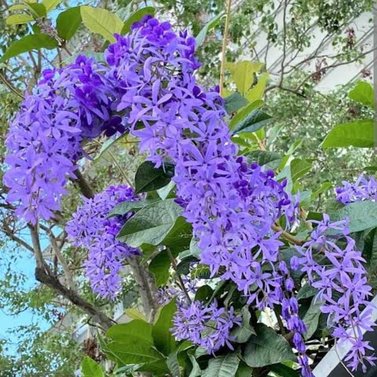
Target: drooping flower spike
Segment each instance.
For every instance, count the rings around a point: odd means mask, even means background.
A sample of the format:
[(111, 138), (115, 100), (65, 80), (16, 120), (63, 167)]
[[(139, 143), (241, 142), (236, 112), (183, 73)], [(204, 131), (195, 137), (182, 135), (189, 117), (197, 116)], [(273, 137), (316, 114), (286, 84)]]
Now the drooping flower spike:
[(108, 217), (112, 209), (118, 204), (127, 201), (134, 201), (139, 199), (131, 188), (127, 186), (119, 185), (121, 186), (111, 186), (91, 199), (85, 198), (82, 206), (77, 209), (72, 218), (67, 224), (66, 229), (69, 239), (74, 246), (81, 247), (87, 250), (88, 256), (85, 265), (86, 275), (90, 282), (93, 291), (103, 298), (114, 299), (120, 291), (122, 286), (121, 271), (128, 258), (140, 254), (139, 249), (133, 248), (124, 243), (117, 240), (116, 237), (124, 223), (132, 216), (132, 212), (126, 214), (121, 216)]
[(42, 78), (31, 94), (26, 95), (19, 111), (11, 122), (6, 141), (7, 151), (5, 162), (9, 167), (4, 176), (4, 183), (10, 189), (7, 200), (17, 205), (16, 214), (27, 222), (35, 223), (40, 219), (47, 220), (53, 217), (53, 212), (59, 210), (62, 197), (66, 192), (66, 183), (69, 178), (75, 178), (76, 162), (83, 155), (82, 143), (85, 139), (97, 137), (102, 131), (108, 134), (118, 131), (124, 132), (124, 127), (120, 123), (120, 118), (112, 115), (111, 110), (113, 95), (111, 86), (106, 81), (104, 72), (107, 68), (84, 56), (79, 56), (73, 64), (68, 65), (61, 69), (45, 70)]

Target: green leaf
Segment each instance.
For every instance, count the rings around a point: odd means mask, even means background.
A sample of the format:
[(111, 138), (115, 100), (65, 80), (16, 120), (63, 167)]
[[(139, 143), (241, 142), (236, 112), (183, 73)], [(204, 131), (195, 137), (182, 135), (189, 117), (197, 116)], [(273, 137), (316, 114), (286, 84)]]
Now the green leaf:
[(44, 5), (39, 3), (25, 3), (27, 7), (28, 7), (30, 12), (35, 18), (35, 19), (45, 17), (47, 13), (46, 14), (46, 9)]
[(176, 349), (177, 345), (173, 336), (171, 333), (171, 329), (173, 325), (173, 317), (176, 311), (176, 304), (174, 300), (168, 304), (163, 307), (155, 324), (153, 325), (152, 334), (156, 348), (161, 352), (166, 355), (168, 355)]
[(153, 163), (149, 161), (146, 161), (141, 164), (137, 170), (135, 177), (135, 189), (136, 193), (147, 192), (154, 191), (163, 187), (167, 185), (171, 180), (174, 174), (174, 167), (172, 164), (166, 163), (163, 167), (155, 168)]
[(27, 23), (31, 21), (33, 21), (33, 17), (27, 14), (15, 14), (7, 17), (6, 22), (7, 25), (18, 25)]
[(173, 377), (180, 377), (181, 375), (180, 368), (177, 355), (177, 352), (172, 352), (172, 353), (168, 355), (167, 360), (166, 362), (170, 372)]
[(247, 305), (242, 308), (241, 312), (242, 316), (242, 322), (241, 326), (236, 326), (231, 335), (234, 337), (234, 341), (237, 343), (244, 343), (248, 341), (251, 335), (256, 335), (256, 333), (252, 326), (250, 325), (250, 321), (251, 315), (249, 311), (248, 306)]
[[(140, 364), (144, 365), (149, 364), (149, 367), (155, 367), (159, 370), (163, 369), (167, 369), (164, 356), (159, 352), (153, 348), (149, 343), (144, 343), (139, 341), (137, 337), (131, 336), (120, 341), (111, 342), (107, 344), (105, 352), (110, 358), (114, 358), (118, 361), (125, 365), (132, 364)], [(159, 365), (161, 361), (166, 365), (163, 366)]]
[(250, 101), (257, 100), (261, 99), (264, 91), (265, 86), (267, 82), (268, 75), (266, 72), (260, 73), (264, 66), (264, 64), (258, 62), (246, 61), (241, 61), (234, 63), (226, 63), (226, 67), (230, 72), (234, 82), (239, 92), (244, 96)]
[(221, 13), (215, 17), (206, 24), (200, 31), (196, 37), (196, 48), (198, 48), (203, 44), (208, 33), (210, 31), (216, 27), (217, 26), (224, 15), (225, 14)]
[(241, 121), (237, 124), (236, 124), (232, 130), (232, 135), (245, 132), (254, 132), (260, 129), (264, 126), (271, 121), (272, 117), (261, 110), (257, 109), (252, 112)]
[(291, 368), (283, 364), (275, 364), (270, 367), (271, 371), (272, 371), (276, 374), (281, 377), (300, 377), (300, 375), (298, 371)]
[(104, 377), (104, 373), (100, 365), (95, 362), (94, 360), (87, 356), (85, 356), (81, 363), (81, 371), (82, 377)]
[(148, 366), (149, 370), (166, 371), (167, 368), (164, 356), (156, 350), (153, 343), (152, 330), (152, 325), (145, 321), (137, 319), (127, 323), (115, 325), (108, 330), (106, 335), (110, 340), (103, 348), (108, 357), (120, 362), (125, 365), (130, 364), (140, 364), (145, 367)]
[(157, 193), (159, 197), (163, 200), (167, 199), (174, 188), (175, 187), (175, 183), (174, 181), (170, 181), (167, 185), (157, 190)]
[(238, 355), (235, 353), (230, 353), (225, 356), (222, 356), (215, 358), (210, 359), (208, 365), (207, 369), (204, 370), (202, 374), (203, 377), (234, 377), (236, 374), (240, 360)]
[(80, 7), (74, 7), (66, 10), (58, 15), (56, 23), (56, 27), (59, 37), (67, 41), (71, 39), (74, 35), (79, 27), (82, 21)]
[(130, 219), (126, 223), (121, 230), (118, 236), (119, 240), (126, 243), (130, 246), (135, 247), (139, 247), (144, 243), (156, 246), (160, 244), (174, 227), (177, 219), (182, 214), (182, 208), (177, 205), (174, 201), (174, 199), (167, 199), (167, 200), (157, 202), (147, 207), (143, 208), (139, 211)]
[(249, 104), (248, 100), (243, 97), (239, 92), (235, 92), (225, 98), (224, 99), (225, 104), (225, 108), (228, 114), (232, 114), (232, 113), (236, 112), (247, 105)]
[(246, 346), (243, 357), (245, 362), (251, 367), (255, 368), (268, 366), (273, 364), (277, 364), (286, 360), (297, 360), (289, 344), (285, 339), (285, 338), (278, 334), (271, 328), (263, 324), (259, 323), (255, 328), (257, 334), (256, 336), (252, 335)]
[(323, 182), (319, 188), (312, 193), (311, 198), (313, 200), (319, 197), (319, 195), (320, 195), (330, 190), (333, 186), (331, 182), (326, 181), (324, 182)]
[(242, 361), (239, 364), (238, 371), (237, 369), (236, 377), (251, 377), (253, 369), (246, 364)]
[(312, 163), (307, 160), (303, 159), (295, 159), (291, 161), (290, 167), (291, 177), (293, 182), (295, 182), (300, 178), (310, 171), (312, 167)]
[(281, 155), (275, 152), (271, 152), (262, 150), (257, 150), (247, 153), (246, 157), (250, 163), (255, 162), (262, 166), (268, 164), (272, 164), (270, 163), (276, 162), (276, 163), (282, 159)]
[(192, 237), (192, 226), (188, 223), (186, 221), (184, 217), (180, 216), (177, 219), (173, 227), (169, 232), (161, 243), (169, 248), (174, 255), (178, 255), (178, 253), (182, 251), (187, 249), (190, 245)]
[(315, 288), (308, 284), (306, 284), (298, 291), (297, 296), (297, 300), (309, 298), (314, 296), (317, 294), (317, 290)]
[(39, 50), (43, 48), (50, 49), (55, 49), (58, 45), (57, 41), (49, 36), (41, 33), (42, 34), (36, 34), (28, 35), (20, 39), (13, 42), (8, 48), (3, 56), (1, 57), (0, 62), (3, 62), (11, 58), (19, 55), (25, 52), (28, 52), (34, 50)]
[(203, 285), (198, 288), (195, 295), (195, 300), (200, 300), (198, 301), (206, 302), (211, 298), (213, 293), (213, 289), (208, 285)]
[(161, 201), (158, 197), (154, 199), (147, 199), (138, 201), (124, 202), (120, 203), (114, 207), (114, 209), (109, 213), (108, 217), (123, 215), (131, 211), (137, 211), (143, 208), (144, 208)]
[(57, 7), (61, 2), (61, 0), (43, 0), (42, 3), (45, 7), (46, 11), (49, 12)]
[(357, 232), (365, 230), (371, 228), (377, 227), (377, 202), (371, 201), (362, 201), (358, 202), (351, 203), (334, 213), (334, 220), (339, 220), (347, 218), (350, 220), (349, 227), (351, 232)]
[(156, 284), (159, 287), (165, 285), (169, 278), (169, 270), (171, 263), (169, 256), (166, 250), (160, 252), (157, 256), (153, 258), (149, 265), (149, 269), (152, 273), (154, 276)]
[(190, 360), (192, 364), (192, 368), (189, 377), (198, 377), (202, 375), (202, 372), (199, 365), (194, 356), (195, 355), (189, 354), (188, 355)]
[(373, 88), (371, 84), (365, 81), (359, 81), (356, 85), (349, 93), (349, 98), (364, 105), (368, 106), (373, 109), (374, 107), (374, 92)]
[(150, 6), (139, 9), (139, 10), (136, 11), (125, 21), (122, 29), (121, 34), (126, 34), (130, 32), (132, 24), (138, 21), (147, 15), (152, 15), (152, 17), (155, 13), (155, 8)]
[(320, 308), (322, 304), (321, 302), (315, 302), (314, 298), (311, 302), (311, 303), (309, 308), (305, 314), (303, 320), (307, 327), (307, 331), (305, 334), (305, 338), (306, 340), (311, 338), (317, 329), (318, 327), (319, 320), (321, 313)]
[(28, 9), (27, 3), (21, 4), (23, 3), (18, 3), (20, 4), (16, 4), (9, 6), (7, 10), (10, 12), (17, 11), (21, 10), (24, 11)]
[(240, 110), (231, 120), (229, 124), (230, 129), (233, 129), (242, 121), (255, 110), (263, 105), (263, 101), (259, 100), (258, 100), (251, 103), (245, 107)]
[(145, 322), (147, 322), (147, 320), (144, 314), (139, 311), (135, 308), (127, 308), (125, 311), (125, 312), (130, 319), (136, 319), (141, 320)]
[(91, 32), (100, 34), (102, 36), (107, 40), (111, 42), (115, 42), (114, 34), (116, 33), (120, 34), (123, 27), (123, 23), (121, 19), (115, 14), (105, 9), (100, 8), (96, 8), (89, 6), (81, 6), (80, 8), (82, 20), (83, 23)]
[(127, 323), (114, 325), (107, 331), (106, 335), (114, 341), (122, 342), (130, 338), (130, 337), (135, 338), (141, 343), (149, 344), (151, 347), (153, 344), (152, 329), (152, 325), (145, 321), (140, 319), (136, 319)]
[(322, 144), (322, 148), (327, 148), (348, 147), (350, 146), (362, 148), (370, 148), (374, 146), (374, 122), (371, 118), (366, 120), (358, 120), (353, 122), (341, 124), (336, 125), (328, 134)]

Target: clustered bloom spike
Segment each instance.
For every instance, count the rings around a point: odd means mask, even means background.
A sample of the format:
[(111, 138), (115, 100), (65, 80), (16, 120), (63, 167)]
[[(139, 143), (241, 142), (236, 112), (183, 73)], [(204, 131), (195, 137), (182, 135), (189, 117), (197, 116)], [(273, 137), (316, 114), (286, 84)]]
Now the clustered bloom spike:
[[(47, 70), (43, 71), (43, 77), (31, 95), (27, 93), (19, 111), (11, 123), (6, 142), (7, 152), (5, 162), (9, 167), (4, 177), (4, 184), (10, 188), (7, 200), (17, 205), (16, 214), (27, 222), (36, 223), (39, 217), (48, 221), (53, 215), (53, 211), (59, 210), (62, 196), (66, 193), (65, 185), (69, 178), (75, 178), (75, 163), (83, 155), (81, 144), (83, 139), (96, 137), (103, 131), (111, 134), (114, 122), (120, 121), (120, 117), (111, 117), (111, 87), (106, 81), (104, 74), (105, 67), (84, 56), (79, 56), (74, 63), (61, 69)], [(118, 127), (119, 131), (124, 131), (124, 129)]]
[(139, 250), (117, 240), (116, 237), (122, 226), (132, 215), (132, 211), (122, 216), (116, 216), (108, 218), (110, 212), (118, 203), (129, 201), (134, 201), (139, 199), (131, 188), (123, 185), (111, 186), (102, 192), (89, 199), (84, 199), (83, 205), (74, 213), (72, 219), (66, 224), (66, 231), (71, 242), (75, 246), (84, 248), (88, 250), (88, 257), (85, 263), (86, 274), (91, 284), (93, 291), (104, 298), (114, 299), (121, 288), (121, 282), (120, 271), (124, 262), (131, 256), (139, 254)]
[(194, 56), (196, 42), (184, 32), (178, 35), (172, 32), (170, 24), (166, 22), (160, 24), (156, 19), (148, 17), (133, 28), (129, 36), (116, 36), (117, 42), (110, 46), (105, 54), (110, 68), (108, 78), (116, 86), (121, 97), (116, 108), (130, 125), (130, 132), (140, 139), (140, 150), (149, 153), (149, 158), (157, 167), (171, 160), (175, 165), (174, 181), (177, 187), (178, 201), (184, 208), (184, 215), (193, 226), (193, 234), (198, 240), (201, 251), (201, 262), (210, 266), (212, 274), (222, 273), (222, 279), (231, 279), (248, 299), (248, 303), (256, 305), (259, 310), (280, 303), (284, 296), (282, 287), (284, 279), (275, 266), (278, 261), (279, 248), (282, 244), (270, 227), (282, 216), (286, 216), (289, 222), (295, 219), (297, 204), (284, 190), (286, 182), (275, 181), (273, 171), (264, 171), (256, 164), (248, 164), (243, 157), (237, 157), (237, 148), (231, 140), (228, 127), (224, 120), (226, 114), (223, 101), (217, 91), (204, 91), (196, 82), (193, 71), (199, 66)]
[(188, 340), (195, 344), (200, 346), (205, 349), (208, 353), (214, 353), (222, 347), (226, 345), (233, 350), (231, 342), (233, 339), (230, 334), (232, 327), (241, 325), (241, 319), (235, 315), (233, 307), (226, 309), (218, 306), (216, 301), (212, 302), (210, 306), (206, 307), (199, 301), (194, 301), (187, 305), (181, 305), (174, 316), (172, 332), (177, 340)]
[(278, 270), (283, 277), (282, 282), (284, 285), (284, 297), (281, 302), (281, 314), (286, 323), (287, 330), (294, 332), (293, 339), (292, 339), (295, 347), (298, 352), (298, 361), (301, 367), (301, 373), (303, 377), (311, 377), (313, 375), (309, 366), (309, 360), (306, 354), (306, 348), (304, 340), (304, 336), (307, 331), (307, 327), (303, 320), (299, 317), (299, 303), (293, 292), (295, 287), (294, 281), (292, 279), (286, 262), (282, 261), (278, 264)]
[(364, 371), (366, 371), (366, 361), (374, 366), (376, 357), (372, 355), (366, 355), (367, 351), (372, 349), (368, 342), (363, 341), (363, 331), (372, 331), (373, 321), (371, 314), (372, 310), (369, 300), (371, 289), (367, 282), (367, 273), (363, 265), (365, 261), (360, 252), (356, 247), (354, 238), (350, 238), (347, 220), (331, 222), (328, 215), (324, 215), (323, 221), (313, 221), (317, 226), (311, 234), (311, 238), (301, 247), (297, 247), (301, 256), (292, 258), (292, 267), (306, 273), (310, 284), (319, 291), (315, 299), (322, 303), (321, 311), (329, 315), (328, 319), (329, 325), (333, 330), (333, 336), (341, 341), (349, 341), (353, 346), (351, 351), (346, 358), (347, 364), (352, 370), (356, 370), (360, 362)]
[[(271, 227), (280, 216), (294, 217), (295, 204), (284, 190), (285, 183), (276, 182), (273, 171), (264, 171), (256, 164), (248, 164), (243, 157), (237, 157), (237, 149), (231, 140), (228, 128), (224, 120), (225, 112), (222, 99), (217, 92), (205, 91), (197, 85), (193, 72), (198, 66), (194, 53), (195, 40), (184, 33), (177, 35), (172, 32), (170, 24), (166, 22), (160, 24), (156, 19), (148, 17), (127, 36), (117, 36), (117, 42), (109, 47), (105, 55), (110, 66), (108, 79), (118, 83), (122, 95), (116, 109), (124, 114), (124, 119), (130, 123), (130, 132), (140, 138), (140, 150), (149, 152), (151, 160), (158, 166), (170, 159), (175, 165), (175, 177), (179, 200), (184, 207), (185, 218), (193, 224), (195, 237), (199, 240), (202, 262), (210, 265), (213, 275), (225, 266), (224, 279), (232, 279), (249, 298), (249, 303), (255, 302), (260, 308), (279, 302), (281, 297), (280, 282), (273, 265), (278, 259), (278, 250), (281, 242), (277, 240), (278, 234), (272, 234)], [(264, 292), (264, 298), (259, 301), (259, 291)], [(266, 264), (271, 270), (265, 269), (256, 270)], [(256, 284), (258, 292), (253, 291)]]
[(360, 175), (357, 179), (354, 184), (347, 181), (342, 182), (343, 186), (337, 187), (335, 191), (336, 193), (336, 199), (340, 202), (344, 204), (348, 204), (353, 202), (367, 200), (377, 201), (377, 182), (376, 177)]

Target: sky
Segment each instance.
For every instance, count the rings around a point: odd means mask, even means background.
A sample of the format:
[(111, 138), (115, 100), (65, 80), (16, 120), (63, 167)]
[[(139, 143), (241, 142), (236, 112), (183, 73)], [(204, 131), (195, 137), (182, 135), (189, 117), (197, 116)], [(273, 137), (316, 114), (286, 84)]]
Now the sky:
[[(34, 276), (35, 264), (33, 256), (27, 251), (15, 245), (9, 245), (7, 248), (2, 250), (2, 255), (0, 259), (0, 279), (3, 280), (5, 276), (9, 262), (11, 261), (12, 254), (17, 256), (16, 262), (12, 262), (11, 268), (14, 274), (23, 274), (26, 278), (24, 284), (21, 284), (20, 289), (25, 290), (32, 290), (37, 284)], [(27, 310), (17, 315), (11, 315), (10, 311), (5, 308), (0, 310), (0, 338), (7, 338), (11, 337), (15, 341), (7, 343), (9, 354), (15, 354), (17, 338), (12, 334), (9, 334), (11, 330), (23, 325), (38, 324), (43, 329), (47, 330), (50, 326), (46, 320), (36, 314), (31, 310)], [(25, 241), (29, 242), (26, 238)]]

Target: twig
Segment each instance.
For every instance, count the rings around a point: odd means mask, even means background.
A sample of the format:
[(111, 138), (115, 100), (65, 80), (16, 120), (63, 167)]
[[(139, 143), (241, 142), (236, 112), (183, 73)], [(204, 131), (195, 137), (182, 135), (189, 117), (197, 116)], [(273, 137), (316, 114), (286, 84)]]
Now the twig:
[(157, 306), (154, 293), (152, 292), (152, 288), (149, 282), (147, 271), (143, 267), (140, 262), (140, 257), (136, 256), (129, 258), (128, 262), (132, 272), (134, 279), (137, 284), (145, 315), (152, 321), (157, 310)]
[(283, 13), (283, 51), (281, 65), (281, 71), (280, 84), (278, 85), (282, 86), (283, 82), (284, 72), (285, 65), (284, 67), (286, 56), (286, 31), (286, 13), (288, 5), (288, 0), (285, 0), (284, 2)]
[(3, 225), (2, 229), (7, 236), (12, 240), (17, 243), (24, 248), (32, 253), (34, 253), (34, 250), (32, 246), (30, 245), (25, 241), (14, 234), (7, 224), (3, 223)]
[[(354, 62), (360, 59), (373, 52), (374, 50), (374, 48), (367, 51), (348, 61), (344, 61), (332, 64), (322, 68), (318, 71), (321, 72), (327, 71), (330, 69), (336, 68), (340, 66), (349, 64)], [(305, 78), (298, 86), (295, 90), (299, 90), (312, 75), (313, 74), (310, 74), (305, 77)]]
[(226, 55), (227, 43), (229, 24), (231, 9), (231, 1), (233, 0), (227, 0), (227, 5), (225, 17), (225, 23), (224, 30), (222, 47), (221, 56), (220, 77), (219, 84), (220, 90), (220, 94), (223, 95), (223, 91), (225, 72)]
[(127, 184), (131, 187), (133, 186), (124, 170), (122, 168), (119, 164), (117, 160), (113, 154), (110, 150), (106, 151), (108, 152), (111, 158), (118, 169), (123, 177)]
[(342, 359), (341, 359), (339, 354), (337, 350), (337, 342), (335, 338), (335, 345), (334, 349), (336, 354), (338, 358), (340, 363), (346, 371), (351, 377), (355, 377), (349, 369), (344, 363)]
[(168, 254), (179, 281), (179, 284), (187, 299), (189, 303), (191, 303), (191, 299), (187, 290), (185, 286), (181, 276), (178, 272), (178, 268), (174, 257), (171, 252), (169, 248), (166, 248), (166, 250)]
[(274, 309), (274, 311), (279, 327), (281, 332), (283, 336), (287, 334), (286, 333), (284, 325), (279, 313), (278, 313), (276, 309)]
[(62, 267), (66, 278), (68, 287), (72, 289), (76, 288), (75, 287), (73, 277), (69, 268), (68, 264), (63, 256), (59, 247), (56, 239), (50, 229), (47, 231), (51, 244), (52, 248)]
[(0, 73), (0, 79), (11, 91), (12, 92), (19, 97), (19, 98), (24, 99), (24, 97), (20, 91), (13, 86), (1, 72)]
[(285, 231), (279, 226), (275, 224), (272, 227), (273, 230), (280, 233), (282, 238), (286, 239), (288, 241), (293, 244), (298, 245), (303, 245), (305, 242), (296, 238), (287, 232)]
[(80, 190), (85, 197), (90, 199), (94, 197), (94, 194), (89, 184), (81, 173), (78, 168), (74, 173), (74, 174), (77, 178), (76, 180), (72, 180), (79, 186)]

